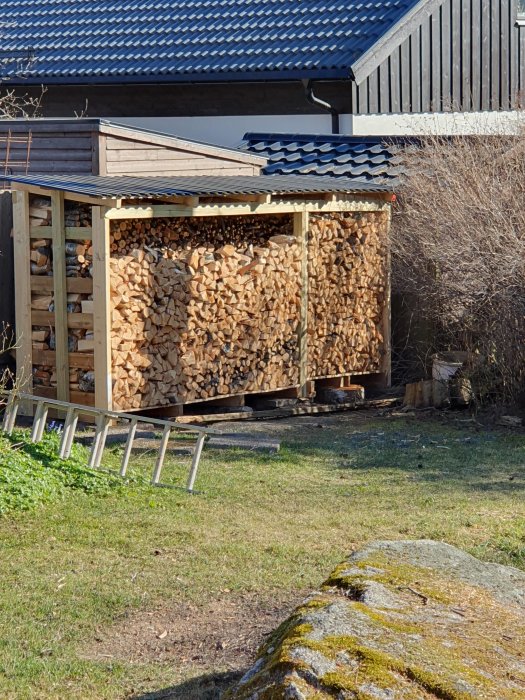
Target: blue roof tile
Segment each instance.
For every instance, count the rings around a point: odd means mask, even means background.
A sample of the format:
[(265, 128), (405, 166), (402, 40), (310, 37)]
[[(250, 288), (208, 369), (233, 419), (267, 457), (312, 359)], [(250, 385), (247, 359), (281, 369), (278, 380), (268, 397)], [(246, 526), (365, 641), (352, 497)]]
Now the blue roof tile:
[[(145, 79), (176, 81), (206, 79), (254, 79), (266, 77), (348, 77), (352, 65), (409, 11), (419, 0), (337, 0), (327, 3), (323, 0), (201, 0), (59, 0), (0, 0), (3, 77), (23, 74), (25, 82), (118, 81)], [(30, 64), (18, 56), (20, 52), (32, 52), (35, 60)]]
[(394, 183), (401, 173), (399, 148), (390, 140), (388, 145), (379, 137), (357, 137), (337, 135), (299, 135), (246, 133), (240, 148), (268, 158), (268, 163), (262, 172), (269, 175), (288, 175), (295, 174), (326, 175), (337, 177), (354, 178), (372, 183)]

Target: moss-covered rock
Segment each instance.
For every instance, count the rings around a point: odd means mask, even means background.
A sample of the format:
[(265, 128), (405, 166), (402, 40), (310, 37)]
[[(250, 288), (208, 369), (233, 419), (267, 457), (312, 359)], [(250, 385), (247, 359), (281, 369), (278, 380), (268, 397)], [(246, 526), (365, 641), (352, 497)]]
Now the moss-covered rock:
[(411, 700), (433, 698), (445, 700), (523, 700), (525, 696), (525, 573), (514, 568), (484, 563), (449, 545), (431, 541), (377, 542), (351, 556), (332, 573), (319, 591), (311, 595), (274, 633), (260, 651), (256, 662), (236, 686), (226, 693), (225, 700), (301, 700), (336, 698), (342, 700)]

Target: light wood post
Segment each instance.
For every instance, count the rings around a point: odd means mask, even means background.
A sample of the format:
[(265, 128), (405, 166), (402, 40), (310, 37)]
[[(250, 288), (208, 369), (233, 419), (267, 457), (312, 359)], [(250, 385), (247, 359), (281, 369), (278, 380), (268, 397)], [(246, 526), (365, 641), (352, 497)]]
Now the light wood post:
[[(16, 191), (13, 194), (14, 265), (16, 341), (17, 387), (20, 391), (32, 394), (32, 342), (31, 297), (30, 262), (29, 256), (30, 246), (29, 193)], [(23, 403), (18, 411), (23, 415), (32, 415), (33, 409), (31, 404)]]
[(383, 376), (383, 382), (386, 388), (391, 385), (391, 263), (390, 240), (390, 233), (392, 217), (392, 210), (390, 205), (386, 214), (387, 221), (385, 229), (385, 278), (385, 290), (382, 326), (384, 340), (381, 367), (381, 373)]
[(51, 192), (52, 220), (53, 283), (54, 295), (56, 362), (57, 394), (57, 400), (69, 402), (69, 369), (68, 334), (65, 244), (64, 192)]
[(110, 271), (110, 247), (109, 236), (110, 223), (106, 216), (107, 208), (94, 206), (92, 211), (93, 278), (94, 342), (95, 402), (95, 407), (107, 410), (112, 410), (111, 343)]
[(294, 230), (294, 234), (300, 243), (301, 249), (301, 302), (299, 332), (299, 371), (300, 395), (304, 397), (308, 395), (308, 386), (307, 382), (308, 376), (308, 285), (308, 242), (309, 214), (306, 210), (301, 212), (294, 214), (293, 222)]

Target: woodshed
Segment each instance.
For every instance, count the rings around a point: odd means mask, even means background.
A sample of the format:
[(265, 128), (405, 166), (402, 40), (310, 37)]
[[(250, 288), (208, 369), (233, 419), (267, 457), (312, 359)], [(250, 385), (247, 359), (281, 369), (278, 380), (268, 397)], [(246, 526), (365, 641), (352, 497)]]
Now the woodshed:
[(388, 383), (390, 362), (389, 339), (390, 306), (388, 240), (391, 194), (382, 186), (339, 178), (280, 176), (155, 178), (31, 175), (13, 177), (16, 297), (17, 369), (22, 388), (35, 394), (104, 408), (129, 411), (159, 408), (181, 414), (184, 404), (284, 390), (296, 396), (312, 395), (318, 381), (350, 382), (352, 377), (372, 375)]

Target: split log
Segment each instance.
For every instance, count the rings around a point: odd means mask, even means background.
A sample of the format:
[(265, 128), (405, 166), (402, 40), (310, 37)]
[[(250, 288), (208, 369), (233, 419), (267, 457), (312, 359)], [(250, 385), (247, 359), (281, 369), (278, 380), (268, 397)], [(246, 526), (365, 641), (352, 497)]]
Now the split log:
[(268, 216), (195, 219), (115, 222), (112, 227), (112, 244), (120, 251), (111, 258), (112, 318), (113, 399), (116, 409), (132, 409), (203, 400), (219, 396), (284, 388), (298, 383), (298, 329), (300, 309), (301, 249), (292, 232), (291, 216)]
[(380, 373), (384, 346), (383, 321), (387, 290), (386, 245), (386, 212), (315, 214), (310, 216), (308, 255), (309, 288), (308, 295), (308, 376), (314, 378), (356, 373)]

